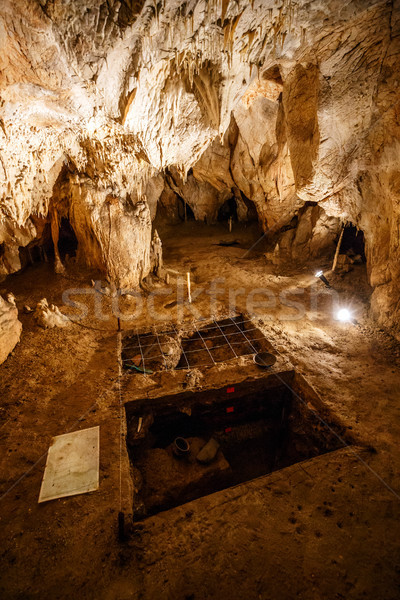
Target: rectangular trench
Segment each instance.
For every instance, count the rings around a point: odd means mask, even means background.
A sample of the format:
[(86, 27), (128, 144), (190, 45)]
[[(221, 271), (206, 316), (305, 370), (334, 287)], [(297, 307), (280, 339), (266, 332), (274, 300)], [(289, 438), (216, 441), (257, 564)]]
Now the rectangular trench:
[[(354, 442), (350, 433), (325, 406), (303, 378), (291, 373), (284, 373), (277, 376), (271, 375), (214, 389), (197, 392), (189, 392), (130, 402), (126, 405), (127, 429), (127, 444), (134, 486), (133, 519), (139, 520), (221, 490), (265, 475), (293, 464), (336, 450)], [(190, 448), (180, 448), (179, 438), (183, 439)]]

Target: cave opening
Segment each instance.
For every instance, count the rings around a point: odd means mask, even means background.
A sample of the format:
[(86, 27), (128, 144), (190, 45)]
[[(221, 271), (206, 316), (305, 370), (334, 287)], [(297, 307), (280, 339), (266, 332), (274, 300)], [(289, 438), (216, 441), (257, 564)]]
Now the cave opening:
[(61, 258), (65, 260), (66, 256), (75, 257), (77, 251), (78, 245), (78, 241), (74, 230), (68, 218), (66, 217), (62, 217), (60, 222), (59, 235), (58, 247)]
[(237, 203), (235, 198), (232, 196), (225, 201), (219, 209), (217, 218), (219, 222), (226, 222), (231, 218), (235, 221), (239, 220), (238, 219)]
[(28, 245), (19, 247), (19, 257), (22, 269), (28, 268), (31, 265), (38, 263), (47, 263), (49, 256), (54, 256), (54, 248), (51, 236), (51, 230), (50, 223), (46, 223), (40, 235)]
[(195, 216), (193, 211), (189, 204), (180, 196), (178, 196), (178, 202), (177, 206), (178, 216), (180, 220), (184, 222), (189, 221), (196, 221)]
[(34, 244), (36, 245), (32, 245), (29, 249), (30, 255), (32, 262), (38, 262), (42, 261), (42, 248), (38, 244)]
[(343, 236), (340, 248), (340, 254), (346, 254), (353, 257), (360, 257), (360, 261), (366, 264), (365, 245), (365, 240), (363, 231), (359, 229), (353, 224), (348, 224), (344, 227)]

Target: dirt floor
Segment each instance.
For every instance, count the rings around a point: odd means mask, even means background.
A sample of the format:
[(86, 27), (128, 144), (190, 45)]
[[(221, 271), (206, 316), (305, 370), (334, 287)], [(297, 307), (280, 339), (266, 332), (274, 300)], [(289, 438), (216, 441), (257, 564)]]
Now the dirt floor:
[[(183, 390), (187, 385), (208, 386), (258, 374), (250, 356), (220, 364), (190, 378), (186, 370), (158, 372), (150, 375), (126, 374), (119, 378), (119, 340), (116, 316), (110, 316), (112, 299), (92, 292), (91, 279), (101, 278), (99, 274), (80, 271), (71, 263), (66, 277), (54, 274), (50, 264), (37, 263), (0, 284), (0, 288), (15, 293), (23, 327), (22, 339), (0, 370), (0, 596), (5, 599), (97, 598), (106, 600), (151, 599), (339, 599), (378, 598), (388, 600), (400, 598), (400, 546), (399, 542), (400, 492), (400, 352), (398, 340), (376, 327), (368, 315), (369, 290), (363, 264), (344, 275), (328, 273), (331, 257), (317, 263), (280, 268), (265, 262), (262, 241), (249, 253), (258, 231), (250, 227), (228, 233), (225, 227), (189, 223), (160, 231), (170, 283), (149, 282), (141, 297), (129, 296), (120, 300), (122, 328), (126, 330), (170, 322), (176, 324), (233, 311), (250, 313), (281, 358), (306, 377), (325, 403), (365, 445), (345, 448), (186, 504), (137, 523), (128, 541), (118, 542), (117, 516), (121, 509), (128, 512), (132, 489), (124, 435), (124, 402)], [(100, 424), (100, 489), (94, 493), (37, 504), (47, 451), (53, 436)], [(65, 290), (76, 290), (69, 296), (89, 307), (87, 316), (65, 329), (42, 330), (22, 309), (25, 304), (32, 306), (44, 297), (75, 317), (81, 309), (66, 306), (62, 297)], [(357, 322), (342, 324), (332, 318), (337, 306), (351, 306)], [(314, 275), (316, 268), (325, 268), (334, 289), (329, 291)], [(191, 272), (193, 305), (184, 304), (186, 272)], [(219, 240), (239, 240), (239, 245), (219, 246)], [(215, 297), (215, 278), (222, 291)]]

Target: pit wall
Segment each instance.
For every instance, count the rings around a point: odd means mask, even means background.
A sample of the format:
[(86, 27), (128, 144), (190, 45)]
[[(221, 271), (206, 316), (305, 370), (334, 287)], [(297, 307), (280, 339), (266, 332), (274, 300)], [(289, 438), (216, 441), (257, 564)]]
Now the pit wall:
[[(227, 402), (235, 406), (235, 399), (246, 397), (257, 397), (262, 392), (270, 390), (274, 394), (272, 398), (290, 411), (282, 431), (283, 438), (282, 456), (277, 456), (276, 469), (282, 469), (294, 463), (312, 458), (322, 453), (340, 449), (346, 446), (367, 446), (355, 436), (325, 404), (314, 389), (301, 374), (291, 371), (285, 371), (239, 381), (232, 380), (229, 386), (186, 391), (159, 397), (133, 400), (125, 403), (126, 422), (124, 426), (127, 444), (124, 448), (124, 461), (127, 460), (126, 447), (132, 445), (137, 446), (144, 443), (144, 437), (138, 438), (137, 431), (138, 416), (143, 418), (142, 425), (145, 436), (148, 428), (153, 423), (152, 414), (160, 416), (180, 411), (185, 414), (191, 414), (193, 406), (225, 406)], [(130, 475), (131, 479), (126, 488), (132, 491), (133, 514), (135, 519), (140, 519), (146, 516), (140, 490), (143, 483), (142, 476), (134, 464), (130, 463)], [(133, 518), (129, 510), (129, 519)]]

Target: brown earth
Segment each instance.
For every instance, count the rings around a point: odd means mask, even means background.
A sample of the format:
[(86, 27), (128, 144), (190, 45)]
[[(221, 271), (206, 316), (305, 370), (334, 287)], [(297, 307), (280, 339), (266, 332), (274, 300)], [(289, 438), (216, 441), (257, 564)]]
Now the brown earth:
[[(120, 449), (121, 411), (119, 392), (118, 343), (115, 317), (106, 322), (94, 317), (91, 296), (82, 296), (91, 308), (88, 318), (63, 330), (42, 330), (21, 310), (24, 304), (33, 305), (44, 296), (62, 308), (62, 291), (72, 287), (89, 287), (93, 273), (82, 274), (79, 281), (53, 274), (50, 266), (38, 263), (5, 281), (4, 287), (16, 295), (23, 328), (20, 344), (0, 368), (1, 517), (0, 566), (0, 591), (2, 598), (203, 599), (284, 599), (399, 598), (400, 451), (398, 444), (400, 432), (399, 404), (400, 386), (398, 342), (369, 319), (366, 305), (370, 294), (363, 264), (344, 275), (327, 275), (340, 294), (340, 303), (353, 303), (357, 324), (342, 324), (332, 319), (332, 293), (313, 277), (315, 265), (300, 267), (295, 264), (283, 273), (265, 262), (261, 244), (244, 257), (256, 234), (251, 228), (231, 233), (241, 241), (239, 248), (214, 245), (230, 236), (224, 229), (191, 223), (163, 231), (166, 265), (176, 271), (192, 273), (194, 295), (200, 286), (208, 287), (215, 277), (226, 278), (228, 288), (245, 288), (237, 303), (237, 310), (246, 310), (245, 296), (253, 289), (267, 287), (275, 292), (289, 290), (292, 300), (297, 289), (304, 288), (305, 312), (298, 320), (286, 320), (297, 311), (285, 306), (257, 307), (255, 320), (276, 350), (310, 381), (327, 405), (354, 433), (372, 446), (368, 449), (346, 448), (170, 510), (137, 524), (130, 539), (121, 545), (117, 537), (117, 516), (120, 509), (128, 511), (131, 488), (125, 444)], [(98, 492), (37, 504), (47, 449), (54, 435), (100, 424), (100, 488)], [(181, 371), (147, 375), (125, 375), (122, 381), (122, 402), (181, 389), (187, 374)], [(243, 358), (209, 369), (200, 381), (205, 386), (258, 373), (250, 358)], [(163, 308), (178, 297), (172, 292), (153, 299), (161, 321), (178, 316), (183, 305)], [(204, 293), (196, 297), (192, 308), (204, 316), (209, 315), (209, 296)], [(147, 312), (133, 321), (123, 322), (123, 328), (153, 324)], [(227, 291), (216, 305), (221, 315), (227, 307)], [(319, 290), (319, 305), (311, 307), (312, 290)], [(165, 285), (154, 281), (149, 290), (165, 291)], [(134, 305), (133, 299), (121, 302), (124, 310)], [(185, 319), (194, 318), (186, 305)], [(104, 311), (108, 310), (110, 300), (104, 297)], [(72, 265), (68, 277), (75, 277)]]

